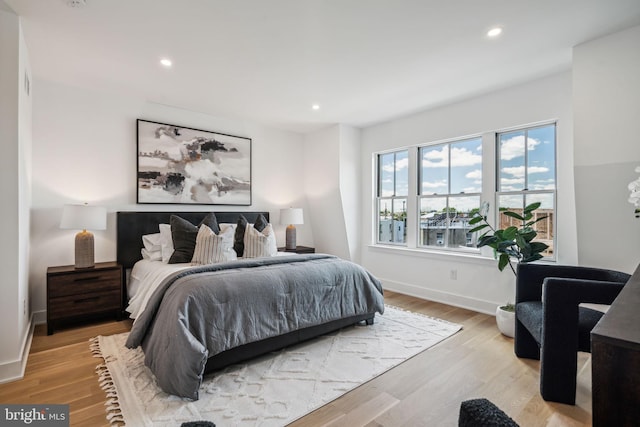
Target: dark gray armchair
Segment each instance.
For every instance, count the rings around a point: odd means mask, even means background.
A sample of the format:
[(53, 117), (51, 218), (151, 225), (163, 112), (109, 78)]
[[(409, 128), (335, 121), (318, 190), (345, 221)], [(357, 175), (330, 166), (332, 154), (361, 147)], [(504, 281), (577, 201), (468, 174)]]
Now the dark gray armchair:
[(577, 351), (590, 352), (590, 332), (602, 316), (602, 312), (579, 306), (580, 303), (611, 304), (630, 277), (627, 273), (610, 270), (584, 267), (537, 264), (519, 264), (516, 285), (516, 322), (514, 348), (518, 357), (541, 360), (540, 377), (540, 391), (544, 400), (575, 405), (577, 365)]

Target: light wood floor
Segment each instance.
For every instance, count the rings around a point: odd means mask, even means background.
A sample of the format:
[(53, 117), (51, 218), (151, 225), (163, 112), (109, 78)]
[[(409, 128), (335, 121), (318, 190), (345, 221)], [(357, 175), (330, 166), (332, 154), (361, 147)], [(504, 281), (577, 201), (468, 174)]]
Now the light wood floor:
[[(542, 401), (538, 391), (538, 376), (539, 362), (516, 358), (513, 352), (513, 340), (502, 336), (496, 328), (494, 317), (442, 304), (427, 301), (387, 291), (384, 296), (387, 304), (462, 324), (462, 331), (294, 423), (295, 427), (328, 425), (335, 426), (456, 426), (460, 402), (472, 398), (484, 397), (495, 403), (522, 426), (582, 426), (591, 424), (590, 359), (586, 354), (579, 354), (577, 405), (573, 406)], [(24, 379), (19, 381), (0, 385), (0, 403), (57, 403), (70, 404), (72, 426), (107, 426), (104, 409), (105, 395), (99, 386), (94, 369), (102, 360), (93, 357), (89, 351), (88, 339), (98, 335), (109, 335), (129, 331), (130, 321), (106, 322), (61, 330), (48, 337), (44, 325), (37, 325)], [(212, 420), (220, 427), (224, 427), (223, 421)]]

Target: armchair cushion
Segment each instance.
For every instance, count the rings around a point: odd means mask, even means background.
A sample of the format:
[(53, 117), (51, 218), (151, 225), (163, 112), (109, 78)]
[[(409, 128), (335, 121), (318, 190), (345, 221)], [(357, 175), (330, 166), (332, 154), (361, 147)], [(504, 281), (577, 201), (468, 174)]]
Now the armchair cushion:
[[(536, 301), (519, 303), (516, 308), (516, 315), (519, 321), (525, 326), (536, 342), (540, 346), (542, 342), (543, 308), (543, 303)], [(604, 313), (599, 311), (584, 307), (579, 307), (578, 320), (578, 351), (590, 352), (590, 333)]]

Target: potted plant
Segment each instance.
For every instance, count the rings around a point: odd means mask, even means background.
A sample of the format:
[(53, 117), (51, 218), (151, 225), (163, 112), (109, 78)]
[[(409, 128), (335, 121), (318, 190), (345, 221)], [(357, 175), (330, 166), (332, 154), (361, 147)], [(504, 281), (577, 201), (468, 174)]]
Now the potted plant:
[[(534, 211), (540, 207), (541, 203), (537, 202), (527, 205), (523, 210), (521, 214), (507, 208), (500, 208), (501, 214), (515, 219), (519, 222), (519, 226), (512, 225), (502, 229), (493, 227), (487, 220), (488, 203), (484, 202), (480, 212), (476, 212), (468, 224), (476, 226), (470, 230), (471, 233), (486, 230), (478, 238), (477, 248), (487, 246), (493, 248), (494, 256), (498, 261), (498, 268), (502, 272), (508, 265), (515, 276), (518, 274), (515, 265), (521, 262), (532, 262), (543, 258), (542, 254), (549, 246), (542, 242), (533, 241), (537, 235), (533, 225), (547, 216), (535, 218)], [(499, 307), (496, 312), (496, 317), (500, 331), (507, 336), (513, 337), (515, 325), (515, 305), (510, 303)]]

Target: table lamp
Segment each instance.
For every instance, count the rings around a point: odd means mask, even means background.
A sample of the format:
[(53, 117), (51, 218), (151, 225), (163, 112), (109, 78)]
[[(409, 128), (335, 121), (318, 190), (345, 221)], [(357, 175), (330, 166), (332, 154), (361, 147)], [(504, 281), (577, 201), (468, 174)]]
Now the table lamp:
[(295, 250), (297, 245), (296, 244), (296, 231), (295, 224), (303, 224), (303, 210), (300, 208), (288, 208), (286, 209), (281, 209), (280, 214), (280, 223), (288, 225), (286, 229), (286, 239), (285, 250)]
[(75, 205), (69, 204), (64, 206), (60, 226), (61, 229), (71, 229), (82, 230), (75, 235), (75, 269), (87, 268), (91, 268), (95, 266), (94, 257), (94, 237), (92, 233), (86, 230), (106, 230), (106, 207), (83, 205)]

